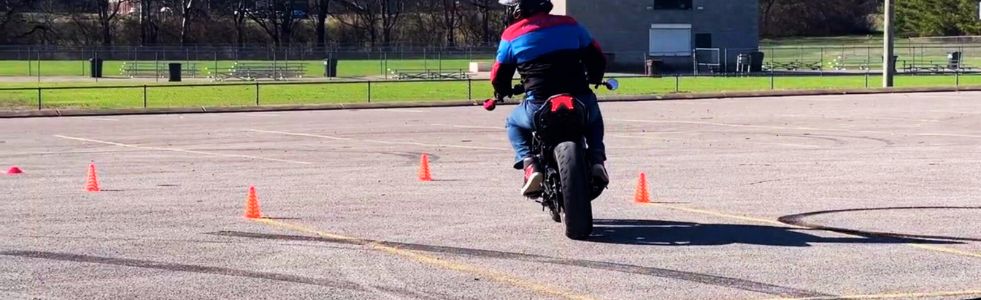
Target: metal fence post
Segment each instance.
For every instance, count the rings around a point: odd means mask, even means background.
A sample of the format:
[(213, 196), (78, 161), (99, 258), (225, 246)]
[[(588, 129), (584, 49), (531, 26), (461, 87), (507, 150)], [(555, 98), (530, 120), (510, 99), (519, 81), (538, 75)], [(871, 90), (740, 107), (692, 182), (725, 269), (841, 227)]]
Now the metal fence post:
[(468, 77), (467, 79), (468, 91), (468, 100), (473, 100), (472, 93), (472, 79)]
[(770, 75), (770, 89), (773, 90), (775, 89), (775, 75), (772, 69), (771, 68)]
[(38, 87), (37, 92), (38, 90), (38, 95), (37, 93), (38, 99), (38, 109), (39, 111), (42, 110), (42, 95), (41, 97), (42, 92), (42, 88), (40, 87)]
[(824, 47), (821, 47), (820, 50), (820, 67), (819, 69), (822, 77), (824, 74)]
[(37, 77), (39, 83), (41, 80), (41, 52), (39, 51), (37, 51), (37, 57), (38, 61), (37, 68)]
[(143, 87), (143, 105), (144, 109), (147, 109), (148, 105), (147, 96), (147, 85), (144, 84)]
[(869, 68), (866, 68), (865, 77), (865, 88), (868, 89), (869, 87)]
[(957, 68), (955, 68), (955, 87), (959, 89), (959, 81), (960, 83), (959, 76), (959, 67)]
[(27, 55), (28, 60), (28, 64), (29, 76), (33, 76), (33, 56), (31, 56), (31, 48), (28, 48)]
[(724, 53), (723, 56), (723, 75), (724, 77), (728, 77), (728, 48), (723, 48)]
[(256, 82), (255, 85), (256, 94), (255, 100), (256, 106), (260, 106), (260, 86), (259, 82)]
[(680, 75), (676, 73), (674, 75), (674, 92), (677, 93), (681, 92), (681, 75)]
[(370, 103), (371, 101), (371, 80), (367, 81), (367, 102)]

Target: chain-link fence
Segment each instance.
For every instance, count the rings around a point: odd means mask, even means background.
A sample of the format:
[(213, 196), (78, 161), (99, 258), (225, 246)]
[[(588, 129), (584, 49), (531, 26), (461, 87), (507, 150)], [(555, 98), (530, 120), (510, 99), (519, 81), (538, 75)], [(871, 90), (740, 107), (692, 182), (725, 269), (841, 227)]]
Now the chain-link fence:
[[(0, 87), (0, 110), (38, 110), (76, 108), (89, 109), (124, 108), (218, 107), (393, 102), (470, 101), (477, 103), (492, 96), (492, 87), (486, 80), (412, 80), (284, 82), (247, 82), (212, 84), (151, 84), (129, 85), (120, 84), (64, 85), (29, 87)], [(881, 87), (882, 77), (876, 73), (809, 75), (790, 75), (767, 72), (745, 76), (698, 76), (677, 74), (657, 77), (635, 76), (619, 77), (621, 88), (613, 92), (602, 90), (596, 91), (601, 95), (651, 95), (785, 90), (845, 90)], [(923, 75), (902, 74), (896, 77), (896, 87), (981, 88), (981, 73), (954, 73)]]
[[(231, 73), (249, 68), (242, 64), (252, 64), (251, 68), (279, 69), (281, 65), (290, 70), (290, 78), (271, 78), (286, 79), (337, 77), (376, 80), (418, 78), (423, 74), (466, 74), (472, 62), (493, 62), (495, 49), (486, 47), (453, 49), (414, 47), (396, 47), (379, 49), (329, 48), (193, 47), (105, 47), (83, 48), (0, 46), (0, 76), (15, 77), (34, 77), (38, 81), (63, 81), (93, 76), (91, 59), (102, 59), (102, 76), (112, 78), (164, 78), (168, 63), (181, 63), (188, 79), (256, 79)], [(718, 48), (696, 48), (690, 56), (653, 57), (643, 52), (618, 51), (609, 55), (612, 72), (634, 74), (672, 74), (725, 75), (766, 72), (802, 74), (819, 73), (861, 74), (881, 71), (883, 64), (881, 46), (781, 46), (752, 49)], [(943, 73), (971, 73), (981, 69), (981, 44), (907, 44), (896, 48), (897, 73), (920, 74)], [(330, 60), (336, 60), (336, 72), (329, 72)], [(759, 68), (745, 68), (756, 63)], [(450, 80), (459, 76), (443, 76)]]
[[(227, 73), (240, 63), (294, 66), (298, 78), (347, 77), (380, 77), (387, 79), (402, 70), (433, 70), (437, 73), (446, 70), (461, 72), (469, 68), (469, 61), (493, 61), (495, 49), (481, 48), (462, 48), (452, 49), (407, 47), (369, 50), (342, 48), (278, 48), (196, 47), (111, 47), (83, 48), (2, 46), (0, 50), (0, 76), (35, 77), (40, 81), (45, 81), (45, 77), (107, 77), (111, 78), (160, 77), (167, 72), (159, 73), (170, 63), (181, 63), (183, 68), (193, 70), (188, 78), (215, 78), (223, 73)], [(96, 59), (102, 60), (102, 76), (92, 76), (93, 65), (90, 61)], [(337, 74), (327, 74), (327, 60), (338, 60)]]

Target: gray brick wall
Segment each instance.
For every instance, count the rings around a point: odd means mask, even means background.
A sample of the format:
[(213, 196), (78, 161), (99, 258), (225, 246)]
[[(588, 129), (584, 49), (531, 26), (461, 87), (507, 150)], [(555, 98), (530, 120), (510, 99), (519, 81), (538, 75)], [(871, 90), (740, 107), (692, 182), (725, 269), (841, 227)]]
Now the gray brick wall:
[[(693, 0), (693, 10), (653, 10), (654, 0), (552, 0), (559, 6), (565, 8), (565, 13), (574, 17), (587, 27), (603, 46), (605, 51), (616, 54), (616, 63), (635, 69), (642, 69), (643, 61), (649, 49), (649, 31), (651, 24), (691, 24), (693, 33), (692, 41), (694, 45), (694, 34), (707, 33), (712, 34), (712, 46), (717, 48), (754, 49), (759, 45), (758, 0)], [(681, 69), (691, 69), (691, 58), (668, 58), (667, 62)], [(730, 65), (735, 64), (735, 57), (740, 51), (730, 51)]]

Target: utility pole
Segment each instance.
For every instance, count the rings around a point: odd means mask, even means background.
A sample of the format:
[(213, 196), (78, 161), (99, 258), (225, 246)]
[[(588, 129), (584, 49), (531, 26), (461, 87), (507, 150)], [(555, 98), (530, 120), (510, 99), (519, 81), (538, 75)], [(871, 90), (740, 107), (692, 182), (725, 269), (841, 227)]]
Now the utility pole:
[(883, 88), (889, 88), (894, 86), (895, 65), (894, 56), (894, 30), (893, 23), (895, 14), (894, 9), (894, 0), (885, 0), (884, 21), (884, 31), (883, 68)]

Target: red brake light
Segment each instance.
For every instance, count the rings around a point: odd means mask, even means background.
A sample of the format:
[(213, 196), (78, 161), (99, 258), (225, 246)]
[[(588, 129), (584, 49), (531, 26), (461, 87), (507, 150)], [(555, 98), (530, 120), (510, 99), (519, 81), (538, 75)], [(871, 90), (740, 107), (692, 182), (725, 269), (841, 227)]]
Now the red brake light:
[(551, 102), (551, 112), (556, 112), (563, 107), (569, 110), (574, 110), (573, 102), (574, 98), (570, 96), (566, 95), (561, 95), (555, 97), (551, 99), (550, 104)]

